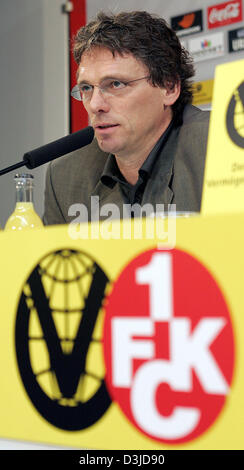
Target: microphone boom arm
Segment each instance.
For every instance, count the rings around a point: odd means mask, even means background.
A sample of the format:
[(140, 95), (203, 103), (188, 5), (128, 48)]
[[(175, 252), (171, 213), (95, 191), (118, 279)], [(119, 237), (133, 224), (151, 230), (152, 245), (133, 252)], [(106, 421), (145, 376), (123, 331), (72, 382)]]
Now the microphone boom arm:
[(93, 139), (94, 135), (94, 129), (90, 126), (67, 136), (61, 138), (55, 141), (33, 150), (24, 154), (22, 161), (6, 168), (0, 171), (0, 176), (25, 165), (28, 169), (32, 169), (71, 152), (79, 149), (91, 143)]
[(5, 168), (5, 169), (0, 170), (0, 176), (9, 172), (16, 169), (21, 167), (25, 165), (26, 163), (27, 162), (24, 161), (20, 162)]

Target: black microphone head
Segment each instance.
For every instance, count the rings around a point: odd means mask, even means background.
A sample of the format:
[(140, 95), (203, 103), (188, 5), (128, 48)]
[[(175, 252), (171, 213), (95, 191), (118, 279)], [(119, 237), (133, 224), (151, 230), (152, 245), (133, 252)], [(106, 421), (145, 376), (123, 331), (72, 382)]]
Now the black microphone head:
[(23, 159), (27, 168), (31, 169), (35, 168), (52, 160), (62, 156), (85, 146), (91, 143), (93, 139), (94, 135), (94, 131), (93, 127), (89, 126), (76, 132), (33, 150), (28, 152), (24, 154)]

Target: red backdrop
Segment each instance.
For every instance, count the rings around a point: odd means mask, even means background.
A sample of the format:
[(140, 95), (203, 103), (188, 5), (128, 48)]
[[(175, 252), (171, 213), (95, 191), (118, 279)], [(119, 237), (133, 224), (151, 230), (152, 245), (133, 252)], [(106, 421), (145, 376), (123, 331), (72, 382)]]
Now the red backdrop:
[[(73, 11), (69, 15), (69, 23), (70, 55), (70, 83), (71, 89), (76, 83), (76, 77), (77, 65), (73, 58), (72, 49), (72, 40), (77, 31), (81, 26), (86, 24), (86, 0), (73, 0)], [(81, 102), (77, 101), (70, 97), (70, 132), (72, 133), (85, 127), (88, 125), (88, 119), (87, 114)]]

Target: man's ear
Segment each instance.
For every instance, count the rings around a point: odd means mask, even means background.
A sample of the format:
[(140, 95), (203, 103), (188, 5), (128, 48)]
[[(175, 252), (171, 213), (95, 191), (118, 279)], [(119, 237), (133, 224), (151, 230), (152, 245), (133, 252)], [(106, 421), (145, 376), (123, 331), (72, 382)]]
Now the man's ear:
[(179, 96), (181, 91), (181, 86), (180, 81), (173, 83), (169, 81), (170, 82), (167, 82), (165, 87), (162, 89), (164, 98), (164, 105), (167, 106), (171, 106), (175, 103)]

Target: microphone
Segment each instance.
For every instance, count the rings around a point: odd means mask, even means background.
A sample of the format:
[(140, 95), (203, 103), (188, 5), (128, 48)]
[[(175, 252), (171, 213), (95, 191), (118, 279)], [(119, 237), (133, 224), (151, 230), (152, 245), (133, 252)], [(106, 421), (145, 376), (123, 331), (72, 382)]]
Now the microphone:
[(24, 154), (23, 161), (4, 169), (0, 171), (0, 175), (7, 173), (10, 171), (25, 165), (29, 169), (33, 169), (39, 166), (64, 155), (71, 152), (83, 147), (91, 143), (93, 139), (94, 135), (94, 130), (90, 125), (88, 127), (69, 135), (35, 149)]

